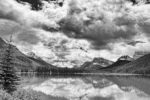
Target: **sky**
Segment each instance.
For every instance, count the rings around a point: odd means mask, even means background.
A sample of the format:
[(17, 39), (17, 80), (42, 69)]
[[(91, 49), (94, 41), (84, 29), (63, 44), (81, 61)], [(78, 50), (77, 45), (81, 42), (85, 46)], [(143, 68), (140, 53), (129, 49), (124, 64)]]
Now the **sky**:
[(109, 60), (116, 61), (120, 56), (124, 55), (128, 55), (132, 57), (136, 51), (149, 51), (150, 49), (150, 5), (144, 2), (147, 0), (135, 0), (137, 4), (133, 4), (130, 0), (57, 0), (57, 2), (48, 0), (34, 0), (38, 2), (32, 2), (29, 0), (0, 0), (0, 36), (7, 41), (13, 32), (13, 41), (14, 45), (18, 47), (20, 51), (26, 54), (32, 52), (46, 61), (54, 65), (62, 67), (77, 67), (87, 61), (91, 61), (95, 57), (102, 57)]

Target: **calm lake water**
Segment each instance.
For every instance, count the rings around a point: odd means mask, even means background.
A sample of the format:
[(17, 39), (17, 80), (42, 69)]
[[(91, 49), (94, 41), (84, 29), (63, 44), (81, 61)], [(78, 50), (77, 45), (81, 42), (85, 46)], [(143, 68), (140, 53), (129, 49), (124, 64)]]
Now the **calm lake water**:
[(150, 100), (150, 77), (134, 76), (71, 76), (73, 77), (65, 76), (33, 76), (29, 75), (27, 76), (23, 76), (22, 79), (22, 87), (25, 89), (31, 89), (38, 92), (43, 96), (43, 100)]

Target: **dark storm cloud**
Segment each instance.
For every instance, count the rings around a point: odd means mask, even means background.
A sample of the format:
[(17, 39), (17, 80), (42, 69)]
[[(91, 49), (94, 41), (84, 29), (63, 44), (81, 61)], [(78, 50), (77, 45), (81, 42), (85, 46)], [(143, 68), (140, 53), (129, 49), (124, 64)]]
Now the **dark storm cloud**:
[(126, 14), (121, 17), (118, 17), (114, 19), (114, 22), (117, 24), (115, 25), (121, 26), (125, 26), (123, 25), (128, 26), (132, 26), (136, 24), (136, 20), (134, 19), (130, 16)]
[[(134, 36), (136, 35), (135, 26), (134, 26), (135, 24), (129, 21), (123, 20), (121, 18), (116, 21), (116, 22), (111, 21), (105, 22), (100, 20), (96, 20), (96, 21), (91, 20), (92, 23), (87, 25), (88, 24), (83, 24), (86, 23), (82, 20), (79, 20), (74, 17), (70, 16), (60, 21), (60, 25), (62, 29), (63, 32), (68, 36), (72, 38), (76, 38), (79, 39), (81, 38), (86, 39), (92, 42), (96, 48), (102, 48), (106, 46), (107, 46), (108, 43), (112, 43), (120, 39), (130, 39)], [(118, 20), (122, 20), (122, 22), (118, 21)], [(116, 23), (118, 24), (115, 24)]]
[[(131, 39), (137, 34), (136, 27), (136, 20), (130, 16), (129, 17), (128, 13), (122, 14), (120, 17), (116, 16), (115, 16), (112, 21), (111, 18), (113, 16), (107, 15), (107, 11), (104, 10), (99, 8), (94, 5), (90, 13), (89, 11), (87, 10), (92, 8), (84, 8), (80, 7), (75, 0), (74, 0), (70, 3), (69, 7), (69, 11), (68, 15), (59, 22), (60, 27), (64, 34), (65, 34), (69, 37), (79, 39), (86, 39), (90, 41), (95, 49), (99, 49), (108, 48), (108, 44), (111, 43), (119, 42), (121, 40), (126, 40)], [(116, 5), (118, 8), (119, 9), (123, 9), (118, 5), (122, 5), (122, 1), (121, 4), (120, 2)], [(116, 4), (114, 3), (110, 3), (110, 6)], [(86, 16), (86, 19), (83, 18), (82, 16)], [(122, 13), (121, 10), (120, 11), (120, 13)], [(118, 13), (117, 11), (116, 14)], [(115, 9), (115, 7), (113, 8)], [(113, 10), (115, 11), (117, 10)], [(113, 14), (113, 11), (112, 12)]]
[(74, 16), (70, 16), (70, 17), (65, 18), (60, 21), (59, 23), (61, 27), (61, 29), (67, 36), (75, 38), (79, 38), (80, 36), (81, 34), (82, 36), (83, 22), (79, 20), (77, 20)]

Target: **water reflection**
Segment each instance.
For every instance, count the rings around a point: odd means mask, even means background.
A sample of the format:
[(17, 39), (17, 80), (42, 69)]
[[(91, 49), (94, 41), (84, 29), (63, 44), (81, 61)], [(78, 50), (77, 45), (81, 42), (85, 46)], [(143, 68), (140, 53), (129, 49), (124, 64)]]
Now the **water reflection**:
[(150, 82), (150, 78), (148, 77), (137, 77), (133, 76), (127, 77), (104, 76), (96, 76), (68, 77), (51, 77), (41, 76), (39, 77), (24, 77), (23, 79), (23, 83), (24, 83), (22, 87), (25, 89), (32, 89), (36, 91), (40, 92), (46, 95), (47, 96), (55, 97), (59, 97), (59, 99), (52, 99), (55, 100), (62, 100), (66, 99), (71, 100), (150, 100), (150, 88), (149, 90)]

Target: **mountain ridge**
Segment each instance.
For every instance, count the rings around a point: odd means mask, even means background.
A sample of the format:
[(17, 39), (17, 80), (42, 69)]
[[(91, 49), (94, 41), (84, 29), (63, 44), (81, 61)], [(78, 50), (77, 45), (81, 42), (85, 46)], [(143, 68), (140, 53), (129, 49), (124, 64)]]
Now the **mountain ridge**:
[[(82, 72), (98, 72), (117, 73), (128, 73), (145, 74), (149, 74), (150, 72), (150, 54), (145, 55), (139, 58), (134, 60), (134, 59), (128, 56), (129, 55), (122, 56), (115, 62), (113, 62), (103, 58), (94, 58), (92, 61), (86, 62), (79, 68), (78, 69), (72, 68), (73, 69), (63, 68), (65, 69), (57, 67), (50, 64), (41, 59), (40, 57), (36, 56), (36, 54), (32, 53), (28, 55), (23, 54), (16, 46), (12, 45), (13, 56), (15, 60), (14, 62), (16, 70), (18, 71), (22, 71), (26, 70), (30, 71), (34, 71), (38, 68), (43, 68), (54, 69), (54, 71), (72, 71), (74, 70)], [(2, 61), (4, 54), (5, 50), (7, 49), (8, 45), (1, 37), (0, 39), (0, 62)]]
[(150, 72), (150, 54), (146, 54), (148, 55), (145, 55), (133, 61), (122, 66), (121, 66), (115, 70), (115, 72), (120, 73), (129, 73), (144, 74), (149, 74)]
[(86, 62), (82, 65), (81, 66), (82, 69), (89, 70), (99, 70), (104, 67), (108, 67), (107, 66), (112, 64), (113, 62), (109, 60), (102, 58), (98, 57), (100, 58), (95, 58), (91, 61)]
[(105, 71), (112, 72), (118, 68), (119, 67), (123, 65), (131, 62), (132, 60), (133, 62), (133, 58), (129, 57), (131, 56), (125, 55), (123, 56), (120, 57), (120, 59), (119, 57), (117, 61), (110, 65), (106, 67), (101, 69), (101, 70)]
[[(44, 67), (55, 68), (54, 66), (48, 63), (41, 59), (36, 59), (28, 56), (24, 54), (20, 51), (19, 50), (16, 46), (12, 45), (11, 44), (12, 48), (12, 51), (14, 59), (13, 58), (14, 62), (15, 68), (17, 71), (30, 70), (34, 70), (38, 67)], [(4, 55), (3, 55), (8, 45), (0, 36), (0, 63), (2, 60)]]

